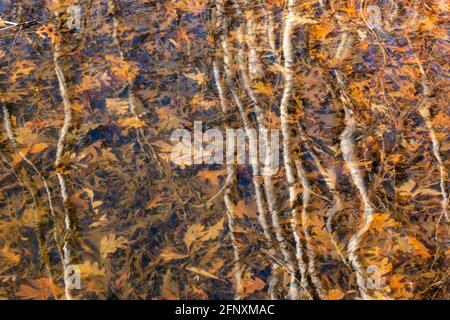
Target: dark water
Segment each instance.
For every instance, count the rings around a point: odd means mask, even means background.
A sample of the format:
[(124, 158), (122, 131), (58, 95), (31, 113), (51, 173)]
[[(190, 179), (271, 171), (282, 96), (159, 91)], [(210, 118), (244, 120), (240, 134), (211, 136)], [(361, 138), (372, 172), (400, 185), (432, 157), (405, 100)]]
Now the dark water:
[[(370, 278), (370, 265), (378, 270), (382, 285), (372, 290), (382, 296), (397, 299), (448, 298), (448, 225), (443, 214), (448, 205), (448, 123), (448, 62), (447, 5), (429, 1), (416, 7), (403, 0), (394, 7), (389, 1), (372, 1), (381, 11), (383, 27), (370, 30), (359, 14), (359, 5), (349, 0), (321, 7), (319, 1), (307, 1), (297, 8), (297, 16), (314, 22), (299, 22), (293, 30), (294, 82), (288, 105), (293, 159), (302, 161), (311, 190), (311, 200), (305, 205), (303, 184), (297, 179), (295, 202), (290, 200), (284, 160), (280, 150), (281, 169), (271, 178), (282, 230), (277, 230), (267, 211), (270, 233), (282, 232), (286, 241), (268, 243), (258, 219), (259, 212), (255, 197), (255, 180), (252, 165), (237, 165), (232, 200), (236, 208), (235, 225), (231, 230), (224, 200), (227, 174), (225, 164), (179, 166), (170, 161), (170, 136), (175, 129), (193, 130), (194, 121), (202, 121), (203, 129), (243, 128), (243, 121), (225, 81), (228, 112), (222, 111), (213, 71), (213, 61), (219, 61), (224, 76), (222, 36), (227, 38), (235, 64), (239, 54), (238, 30), (241, 23), (255, 32), (255, 50), (262, 73), (251, 80), (268, 126), (280, 130), (280, 105), (285, 88), (283, 62), (282, 34), (286, 15), (284, 1), (242, 2), (238, 10), (230, 3), (225, 6), (226, 33), (221, 29), (213, 1), (0, 1), (0, 19), (20, 24), (0, 32), (0, 101), (2, 105), (2, 123), (10, 122), (14, 140), (2, 125), (0, 144), (0, 299), (66, 299), (64, 270), (73, 266), (81, 286), (68, 290), (75, 299), (230, 299), (236, 296), (236, 273), (241, 267), (243, 283), (242, 299), (286, 297), (291, 277), (282, 246), (295, 258), (296, 244), (291, 222), (292, 206), (303, 212), (296, 228), (303, 236), (301, 243), (313, 252), (316, 271), (324, 289), (323, 299), (355, 299), (360, 295), (357, 272), (349, 257), (349, 243), (364, 223), (364, 197), (343, 154), (342, 138), (347, 128), (345, 108), (353, 109), (355, 129), (351, 136), (357, 166), (374, 213), (374, 221), (361, 239), (361, 247), (355, 253), (363, 267), (363, 277)], [(63, 74), (72, 113), (59, 162), (56, 166), (61, 131), (67, 118), (61, 84), (55, 67), (55, 42), (60, 49), (56, 60)], [(256, 127), (257, 110), (245, 89), (236, 63), (232, 79), (250, 122)], [(68, 28), (68, 5), (81, 12), (78, 28)], [(272, 14), (276, 51), (272, 49), (268, 33), (268, 11)], [(337, 193), (343, 202), (327, 230)], [(61, 263), (65, 247), (70, 249), (70, 264)], [(345, 76), (344, 87), (335, 79), (336, 69)], [(353, 41), (340, 49), (345, 31)], [(277, 294), (270, 296), (268, 290), (277, 279)], [(68, 199), (64, 200), (60, 177), (65, 181)], [(423, 103), (431, 103), (430, 114), (423, 113)], [(433, 149), (433, 133), (440, 146)], [(343, 103), (341, 96), (349, 96), (350, 104)], [(301, 271), (293, 270), (299, 280)]]

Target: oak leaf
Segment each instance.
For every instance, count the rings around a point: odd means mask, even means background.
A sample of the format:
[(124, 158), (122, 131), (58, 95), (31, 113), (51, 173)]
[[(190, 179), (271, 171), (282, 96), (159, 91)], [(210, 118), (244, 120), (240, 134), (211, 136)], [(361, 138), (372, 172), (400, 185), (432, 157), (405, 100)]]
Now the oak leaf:
[(59, 295), (62, 291), (57, 285), (53, 283), (52, 279), (46, 278), (39, 278), (41, 279), (31, 280), (28, 281), (30, 285), (21, 285), (16, 295), (21, 299), (42, 300), (46, 300), (55, 294)]
[(111, 254), (115, 252), (119, 249), (125, 249), (128, 242), (126, 239), (121, 236), (117, 237), (112, 233), (109, 234), (104, 237), (103, 237), (100, 243), (100, 252), (103, 259), (105, 259), (109, 253), (110, 254)]

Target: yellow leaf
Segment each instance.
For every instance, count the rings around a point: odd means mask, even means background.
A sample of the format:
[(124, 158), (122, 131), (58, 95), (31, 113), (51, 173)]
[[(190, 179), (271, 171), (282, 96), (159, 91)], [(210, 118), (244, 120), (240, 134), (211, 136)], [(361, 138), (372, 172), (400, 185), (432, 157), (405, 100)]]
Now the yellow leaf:
[(163, 252), (159, 255), (164, 259), (162, 260), (169, 261), (183, 259), (187, 257), (189, 257), (189, 255), (182, 254), (174, 252), (167, 250), (163, 250)]
[(407, 240), (410, 246), (412, 247), (414, 256), (419, 256), (426, 260), (432, 257), (429, 251), (425, 246), (425, 245), (415, 238), (413, 237), (407, 237)]
[(120, 119), (118, 122), (119, 125), (128, 129), (133, 128), (139, 128), (145, 125), (145, 122), (137, 117), (130, 117), (128, 118)]
[(400, 223), (396, 222), (395, 220), (390, 218), (391, 217), (387, 214), (373, 214), (373, 219), (370, 226), (370, 231), (372, 232), (373, 231), (382, 232), (387, 228), (392, 228), (399, 227)]
[(218, 280), (224, 281), (216, 276), (210, 272), (203, 269), (191, 266), (186, 267), (186, 269), (190, 271), (206, 277), (211, 278)]
[(203, 235), (204, 227), (203, 225), (197, 224), (192, 224), (187, 230), (184, 236), (184, 241), (187, 247), (188, 251), (193, 243), (199, 238)]
[(332, 289), (328, 291), (327, 292), (325, 298), (327, 300), (338, 300), (342, 299), (345, 295), (346, 294), (339, 289)]
[(19, 263), (21, 259), (20, 255), (18, 255), (14, 253), (9, 249), (9, 245), (5, 245), (5, 247), (0, 250), (0, 256), (10, 261), (11, 263), (16, 265), (19, 264)]
[(106, 99), (106, 107), (114, 113), (114, 114), (118, 115), (122, 115), (128, 113), (129, 106), (128, 99), (115, 98), (113, 99)]
[(29, 280), (30, 285), (21, 285), (16, 295), (22, 299), (42, 300), (46, 300), (54, 294), (59, 295), (62, 291), (57, 285), (53, 283), (52, 279), (48, 278), (42, 278), (34, 280)]
[(332, 32), (334, 27), (331, 21), (328, 21), (330, 22), (314, 24), (311, 28), (311, 35), (318, 40), (324, 40), (327, 36), (328, 34)]
[(192, 73), (184, 74), (184, 76), (190, 79), (195, 81), (200, 85), (201, 85), (205, 84), (206, 80), (206, 75), (204, 73), (200, 72), (198, 73)]
[(98, 276), (105, 276), (106, 274), (104, 269), (99, 267), (99, 266), (98, 262), (91, 263), (90, 261), (86, 261), (82, 264), (77, 265), (80, 271), (81, 275), (81, 277), (85, 279), (91, 276), (95, 277)]
[(74, 0), (45, 0), (46, 6), (52, 11), (59, 10), (57, 9), (65, 8), (71, 5), (76, 1)]
[(34, 153), (32, 154), (38, 153), (44, 150), (48, 147), (48, 144), (46, 143), (38, 143), (40, 144), (36, 144), (32, 146), (29, 150), (29, 152)]
[(416, 185), (416, 183), (412, 180), (408, 180), (408, 181), (401, 185), (400, 187), (396, 188), (397, 191), (401, 196), (402, 194), (409, 195)]
[(269, 95), (267, 96), (271, 96), (273, 95), (273, 91), (271, 87), (269, 85), (262, 82), (257, 82), (254, 86), (256, 92), (262, 94)]
[(98, 220), (99, 221), (96, 221), (89, 225), (89, 227), (90, 227), (94, 228), (104, 226), (107, 222), (107, 220), (108, 222), (107, 217), (105, 213), (104, 215), (100, 216)]
[(126, 239), (120, 236), (116, 238), (116, 235), (115, 235), (111, 233), (110, 234), (102, 238), (101, 242), (100, 243), (100, 252), (103, 259), (104, 259), (108, 256), (106, 255), (116, 252), (117, 249), (125, 249), (128, 242)]
[(78, 93), (82, 93), (91, 90), (100, 89), (101, 87), (101, 82), (95, 77), (87, 75), (85, 75), (82, 80), (80, 84), (79, 84), (75, 87), (75, 91)]
[(221, 230), (223, 230), (224, 224), (224, 218), (222, 218), (214, 225), (204, 232), (203, 232), (201, 238), (200, 236), (199, 241), (204, 241), (215, 240), (219, 235)]
[(23, 60), (21, 60), (16, 62), (12, 68), (14, 70), (11, 76), (11, 81), (15, 82), (18, 78), (29, 75), (36, 67), (36, 64), (31, 61)]
[(413, 289), (413, 284), (410, 282), (404, 280), (404, 276), (397, 275), (393, 275), (389, 280), (389, 286), (391, 290), (394, 289), (394, 293), (393, 297), (399, 299), (409, 299), (413, 297), (413, 295), (409, 290)]
[(92, 204), (92, 205), (94, 209), (102, 205), (104, 203), (101, 201), (94, 201)]
[(137, 66), (135, 64), (128, 61), (118, 56), (110, 55), (106, 55), (105, 59), (110, 63), (110, 67), (113, 74), (117, 79), (124, 81), (132, 81), (138, 74)]
[(419, 188), (414, 192), (414, 196), (421, 195), (441, 196), (441, 192), (433, 189), (427, 188)]
[(201, 13), (205, 10), (207, 2), (209, 1), (205, 0), (179, 0), (175, 5), (176, 8), (183, 11), (187, 12), (193, 15), (197, 15)]
[(225, 175), (226, 174), (226, 170), (224, 169), (225, 170), (211, 171), (202, 171), (196, 175), (199, 177), (201, 177), (207, 180), (214, 186), (218, 186), (219, 184), (219, 177), (221, 177)]

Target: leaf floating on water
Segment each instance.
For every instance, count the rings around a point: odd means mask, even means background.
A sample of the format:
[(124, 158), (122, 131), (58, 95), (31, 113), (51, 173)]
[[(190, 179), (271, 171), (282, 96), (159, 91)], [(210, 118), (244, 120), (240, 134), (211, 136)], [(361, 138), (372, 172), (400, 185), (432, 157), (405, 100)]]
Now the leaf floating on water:
[(191, 73), (185, 74), (186, 77), (192, 80), (197, 82), (199, 86), (200, 85), (204, 85), (206, 81), (206, 76), (205, 74), (200, 72), (201, 73)]
[(325, 298), (327, 299), (325, 300), (341, 300), (345, 295), (346, 294), (339, 289), (333, 289), (328, 291)]
[(189, 255), (182, 254), (167, 250), (165, 250), (159, 255), (166, 261), (178, 260), (183, 259), (189, 257)]
[(200, 238), (202, 237), (205, 226), (198, 224), (192, 224), (187, 230), (184, 236), (184, 241), (187, 247), (188, 251), (189, 251), (192, 244)]
[(115, 253), (118, 249), (126, 249), (128, 242), (126, 239), (121, 236), (117, 237), (116, 236), (115, 234), (110, 233), (110, 234), (102, 238), (100, 244), (100, 251), (102, 258), (102, 259), (106, 259), (107, 255)]
[(221, 218), (216, 224), (212, 226), (202, 233), (202, 236), (197, 240), (202, 241), (208, 241), (217, 239), (219, 237), (220, 233), (223, 229), (224, 225), (224, 218)]
[(208, 278), (210, 278), (218, 280), (225, 282), (225, 280), (219, 278), (210, 272), (203, 269), (191, 266), (189, 266), (185, 268), (190, 271)]
[(44, 150), (48, 147), (48, 144), (46, 143), (38, 143), (40, 144), (33, 145), (29, 150), (29, 152), (34, 154), (37, 153), (38, 153)]
[(257, 278), (250, 278), (244, 279), (243, 284), (242, 283), (244, 293), (249, 294), (251, 294), (255, 292), (260, 291), (265, 288), (266, 285), (265, 282), (260, 279), (261, 278), (255, 277)]
[(102, 268), (100, 268), (98, 262), (91, 263), (90, 261), (86, 261), (82, 264), (77, 265), (80, 271), (81, 275), (82, 278), (85, 279), (89, 277), (101, 277), (106, 275), (106, 271)]
[(273, 91), (271, 87), (266, 84), (262, 82), (257, 82), (254, 86), (256, 92), (262, 94), (266, 95), (271, 96), (273, 95)]
[(41, 279), (30, 280), (28, 281), (29, 285), (21, 285), (16, 295), (21, 299), (42, 300), (46, 300), (53, 296), (54, 294), (59, 295), (62, 291), (58, 286), (54, 284), (52, 280), (48, 278), (39, 278)]
[(128, 118), (120, 119), (118, 122), (119, 125), (128, 129), (135, 128), (135, 129), (138, 128), (143, 127), (145, 124), (145, 122), (137, 117), (130, 117)]

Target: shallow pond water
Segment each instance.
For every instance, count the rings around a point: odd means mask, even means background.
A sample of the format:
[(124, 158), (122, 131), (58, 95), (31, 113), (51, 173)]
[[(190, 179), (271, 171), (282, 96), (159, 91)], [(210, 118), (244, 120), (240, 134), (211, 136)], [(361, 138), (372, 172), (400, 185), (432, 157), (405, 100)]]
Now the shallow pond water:
[[(448, 167), (450, 154), (448, 92), (448, 4), (443, 1), (326, 1), (263, 0), (259, 1), (153, 0), (26, 0), (0, 2), (0, 100), (2, 112), (0, 136), (0, 299), (370, 299), (448, 299)], [(227, 134), (243, 135), (233, 149)]]

